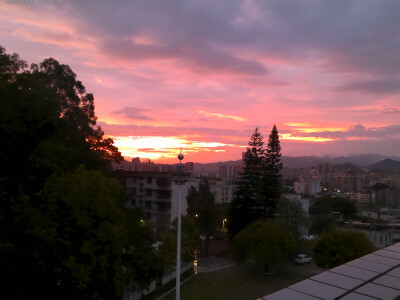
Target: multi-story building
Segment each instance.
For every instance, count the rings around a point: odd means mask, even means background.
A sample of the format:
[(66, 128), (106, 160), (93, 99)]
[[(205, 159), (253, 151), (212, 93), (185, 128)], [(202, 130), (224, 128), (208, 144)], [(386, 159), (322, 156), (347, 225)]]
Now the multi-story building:
[(212, 192), (215, 198), (215, 203), (230, 203), (232, 199), (234, 192), (234, 184), (232, 181), (220, 180), (209, 180), (210, 191)]
[(219, 172), (218, 174), (220, 179), (231, 181), (234, 180), (240, 176), (241, 168), (242, 170), (242, 165), (240, 164), (224, 164), (219, 166)]
[(393, 231), (388, 225), (384, 224), (375, 224), (358, 222), (352, 221), (354, 222), (347, 223), (341, 229), (354, 231), (361, 232), (367, 236), (369, 240), (373, 243), (375, 247), (379, 249), (387, 246), (393, 244)]
[(354, 192), (350, 192), (348, 196), (349, 196), (349, 199), (357, 203), (364, 203), (368, 204), (371, 203), (375, 203), (375, 192), (371, 189), (365, 189), (360, 191)]
[(294, 184), (294, 189), (296, 193), (300, 195), (305, 194), (313, 196), (319, 194), (322, 190), (322, 189), (319, 178), (313, 177), (314, 178), (310, 178), (304, 179), (300, 181), (296, 181)]
[[(143, 171), (130, 171), (116, 170), (113, 174), (122, 184), (126, 192), (128, 206), (139, 207), (143, 210), (147, 221), (156, 234), (158, 238), (162, 238), (163, 234), (169, 229), (172, 222), (178, 215), (179, 187), (175, 182), (173, 172)], [(187, 203), (186, 198), (190, 186), (194, 186), (198, 189), (199, 180), (189, 177), (185, 183), (180, 186), (181, 190), (181, 195), (182, 203), (181, 210), (183, 216), (187, 213)]]
[(332, 187), (341, 191), (342, 192), (349, 192), (347, 193), (358, 191), (363, 189), (366, 185), (366, 178), (368, 178), (364, 175), (341, 174), (337, 174), (332, 176), (331, 181), (332, 179)]

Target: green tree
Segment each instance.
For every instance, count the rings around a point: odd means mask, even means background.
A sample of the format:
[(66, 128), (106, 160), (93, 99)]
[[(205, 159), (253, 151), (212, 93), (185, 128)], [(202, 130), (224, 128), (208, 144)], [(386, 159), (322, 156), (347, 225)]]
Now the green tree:
[(328, 215), (334, 212), (340, 212), (344, 218), (348, 218), (356, 214), (357, 210), (355, 205), (353, 201), (348, 198), (344, 197), (334, 197), (330, 195), (325, 195), (314, 199), (311, 205), (309, 210), (311, 215)]
[(233, 197), (229, 211), (228, 224), (229, 235), (232, 239), (238, 232), (254, 221), (260, 219), (274, 218), (276, 210), (276, 205), (279, 200), (281, 193), (281, 178), (280, 171), (282, 168), (282, 163), (280, 163), (281, 155), (281, 149), (278, 132), (275, 124), (269, 137), (266, 151), (263, 147), (264, 144), (262, 135), (257, 127), (250, 139), (248, 147), (244, 156), (243, 169)]
[(40, 285), (36, 282), (36, 289), (51, 291), (55, 297), (61, 295), (65, 299), (97, 299), (121, 298), (124, 288), (124, 273), (122, 262), (122, 255), (126, 241), (127, 229), (124, 225), (125, 218), (121, 205), (121, 189), (117, 183), (104, 177), (100, 172), (86, 170), (82, 167), (70, 174), (56, 175), (50, 176), (43, 189), (40, 206), (31, 209), (29, 232), (35, 245), (31, 254), (38, 269), (44, 268), (39, 274), (46, 275), (49, 281), (43, 281)]
[[(6, 298), (24, 298), (34, 296), (62, 299), (121, 299), (126, 286), (133, 285), (145, 286), (150, 282), (149, 274), (155, 275), (160, 272), (156, 263), (156, 257), (151, 246), (149, 233), (145, 233), (137, 221), (133, 224), (134, 220), (124, 204), (120, 185), (114, 180), (106, 178), (98, 171), (89, 171), (80, 166), (75, 172), (51, 175), (37, 198), (33, 199), (25, 195), (14, 208), (25, 226), (13, 241), (13, 247), (2, 253), (2, 267), (7, 267), (7, 287), (5, 291)], [(12, 286), (19, 286), (24, 281), (24, 289), (11, 289)], [(21, 237), (26, 239), (22, 245)], [(34, 199), (36, 205), (31, 204)]]
[(277, 224), (271, 221), (267, 221), (257, 220), (236, 235), (232, 241), (232, 249), (235, 261), (239, 262), (243, 262), (250, 258), (262, 264), (265, 270), (268, 271), (270, 267), (276, 263), (289, 257), (296, 249), (296, 243), (294, 238)]
[(251, 137), (246, 151), (244, 155), (243, 166), (243, 171), (240, 175), (240, 178), (236, 186), (233, 198), (229, 209), (227, 225), (230, 237), (232, 238), (240, 231), (256, 220), (262, 217), (263, 213), (261, 205), (262, 201), (260, 193), (261, 178), (263, 173), (264, 160), (263, 138), (257, 126)]
[(120, 198), (120, 188), (116, 183), (105, 178), (99, 171), (106, 171), (112, 160), (119, 161), (122, 157), (110, 139), (104, 139), (102, 130), (95, 125), (94, 103), (93, 96), (87, 93), (70, 68), (52, 59), (45, 60), (40, 66), (33, 65), (28, 70), (27, 63), (19, 59), (17, 54), (6, 54), (5, 49), (0, 46), (0, 138), (2, 145), (0, 158), (0, 208), (0, 273), (4, 279), (2, 294), (5, 299), (25, 298), (29, 297), (61, 299), (118, 299), (129, 282), (142, 285), (155, 275), (154, 265), (144, 266), (133, 262), (157, 261), (150, 247), (150, 236), (136, 229), (139, 223), (129, 219), (129, 214)]
[(310, 229), (310, 233), (313, 234), (321, 234), (321, 233), (330, 231), (334, 229), (336, 229), (336, 220), (334, 216), (330, 215), (316, 215), (312, 216), (312, 223)]
[(217, 223), (217, 208), (215, 204), (215, 198), (211, 191), (207, 180), (202, 180), (199, 185), (199, 189), (192, 187), (190, 189), (187, 198), (188, 207), (187, 211), (188, 215), (192, 217), (195, 221), (197, 228), (201, 235), (205, 237), (205, 246), (206, 256), (208, 255), (209, 241), (211, 236), (216, 232), (218, 224)]
[[(200, 236), (199, 232), (196, 227), (195, 223), (192, 217), (188, 216), (182, 216), (182, 222), (181, 245), (181, 261), (184, 262), (193, 261), (195, 257), (195, 253), (197, 249), (200, 242)], [(174, 220), (173, 225), (171, 229), (166, 235), (162, 243), (158, 249), (159, 254), (163, 261), (166, 270), (175, 268), (176, 264), (177, 240), (177, 220)]]
[(278, 216), (275, 221), (283, 228), (287, 231), (294, 237), (297, 239), (302, 235), (302, 229), (307, 227), (308, 220), (300, 202), (298, 201), (292, 201), (286, 198), (282, 197), (281, 198), (278, 203), (277, 208), (277, 212)]
[(276, 206), (281, 196), (282, 188), (282, 180), (280, 172), (282, 168), (281, 157), (281, 148), (280, 144), (279, 135), (276, 125), (274, 125), (269, 136), (267, 147), (265, 154), (264, 168), (265, 168), (261, 181), (262, 187), (261, 187), (264, 204), (265, 212), (266, 216), (273, 219), (276, 208)]
[(363, 233), (352, 231), (331, 231), (323, 234), (319, 238), (313, 248), (315, 262), (320, 266), (326, 268), (332, 268), (370, 253), (374, 250), (374, 246), (370, 241)]
[(133, 210), (124, 206), (126, 225), (128, 230), (128, 234), (122, 258), (123, 267), (125, 271), (125, 285), (132, 291), (138, 289), (142, 290), (148, 287), (151, 281), (161, 276), (164, 270), (163, 260), (156, 250), (153, 246), (154, 242), (153, 233), (149, 225), (144, 221), (144, 217), (142, 212), (138, 210)]

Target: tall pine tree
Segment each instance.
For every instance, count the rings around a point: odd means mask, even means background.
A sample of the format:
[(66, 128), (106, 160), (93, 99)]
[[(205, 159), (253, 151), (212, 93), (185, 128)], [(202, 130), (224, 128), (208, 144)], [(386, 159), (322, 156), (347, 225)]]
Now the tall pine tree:
[(258, 128), (258, 126), (251, 137), (243, 159), (243, 171), (236, 187), (234, 196), (231, 203), (228, 215), (228, 224), (227, 224), (230, 237), (234, 236), (248, 225), (260, 217), (259, 205), (261, 200), (260, 195), (260, 182), (263, 172), (264, 160), (263, 138)]
[(265, 217), (269, 218), (273, 218), (276, 207), (277, 204), (281, 195), (281, 176), (280, 172), (282, 168), (281, 157), (281, 148), (279, 138), (279, 134), (276, 125), (274, 125), (269, 136), (267, 148), (265, 153), (264, 168), (264, 172), (263, 177), (261, 181), (262, 186), (261, 187)]
[(276, 209), (276, 205), (281, 195), (281, 179), (280, 170), (282, 169), (281, 156), (281, 149), (278, 131), (275, 124), (269, 137), (266, 151), (263, 147), (263, 138), (257, 126), (250, 139), (248, 148), (244, 156), (243, 169), (239, 181), (236, 186), (235, 193), (230, 206), (228, 218), (228, 228), (231, 239), (240, 231), (256, 220), (260, 219), (273, 218)]

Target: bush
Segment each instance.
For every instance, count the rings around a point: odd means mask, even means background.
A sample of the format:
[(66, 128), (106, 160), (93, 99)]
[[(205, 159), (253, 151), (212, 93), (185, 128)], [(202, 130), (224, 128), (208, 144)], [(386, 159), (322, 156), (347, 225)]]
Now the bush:
[(259, 220), (254, 222), (238, 233), (232, 241), (232, 248), (235, 261), (242, 262), (248, 259), (252, 259), (262, 264), (267, 271), (269, 266), (284, 259), (292, 254), (296, 248), (296, 243), (294, 238), (277, 224), (270, 221), (263, 221)]
[(363, 233), (352, 231), (331, 231), (321, 235), (319, 239), (316, 242), (313, 248), (314, 254), (314, 259), (317, 265), (326, 268), (332, 268), (370, 253), (376, 249), (370, 241)]

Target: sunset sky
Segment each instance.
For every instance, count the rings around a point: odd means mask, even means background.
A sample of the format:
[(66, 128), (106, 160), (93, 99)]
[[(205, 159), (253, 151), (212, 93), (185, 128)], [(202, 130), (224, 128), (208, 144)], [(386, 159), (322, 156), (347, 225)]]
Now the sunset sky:
[(71, 0), (34, 1), (32, 5), (9, 3), (3, 0), (0, 6), (0, 44), (10, 53), (15, 52), (30, 63), (38, 63), (49, 56), (58, 59), (60, 63), (69, 65), (90, 92), (94, 94), (98, 123), (108, 136), (112, 137), (124, 156), (148, 158), (161, 162), (175, 162), (181, 146), (185, 155), (185, 161), (210, 162), (240, 159), (253, 130), (258, 126), (266, 142), (273, 125), (277, 125), (280, 135), (283, 155), (293, 156), (314, 155), (347, 155), (359, 153), (374, 153), (400, 156), (400, 1), (340, 0), (331, 1), (239, 0), (138, 0), (131, 1)]

